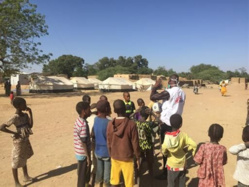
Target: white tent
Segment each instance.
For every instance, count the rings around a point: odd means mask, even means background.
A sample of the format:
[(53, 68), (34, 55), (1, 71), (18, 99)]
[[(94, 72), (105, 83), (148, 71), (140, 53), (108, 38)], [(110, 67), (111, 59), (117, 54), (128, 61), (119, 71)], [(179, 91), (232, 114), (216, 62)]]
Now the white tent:
[(130, 90), (129, 91), (133, 90), (133, 83), (123, 78), (119, 78), (109, 77), (100, 84), (99, 85), (99, 89), (102, 91), (122, 91), (126, 90), (126, 91)]
[(98, 79), (94, 78), (88, 78), (89, 81), (94, 84), (94, 88), (97, 89), (99, 88), (99, 84), (100, 84), (103, 82)]
[(137, 89), (140, 90), (148, 90), (151, 86), (155, 84), (155, 81), (149, 78), (141, 78), (141, 79), (135, 82), (136, 86)]
[(94, 84), (84, 77), (71, 77), (70, 80), (73, 84), (74, 86), (74, 88), (81, 89), (94, 89)]
[(63, 77), (51, 76), (41, 76), (37, 75), (32, 77), (31, 80), (29, 87), (30, 87), (30, 93), (43, 92), (52, 92), (73, 91), (73, 85), (70, 80), (67, 79)]

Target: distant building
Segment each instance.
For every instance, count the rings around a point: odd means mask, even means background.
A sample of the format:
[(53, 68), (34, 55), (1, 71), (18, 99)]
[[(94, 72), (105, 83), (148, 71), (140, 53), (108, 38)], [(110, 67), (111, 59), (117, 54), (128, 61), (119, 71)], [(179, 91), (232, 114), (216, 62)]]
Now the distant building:
[(21, 73), (23, 74), (12, 74), (10, 79), (11, 83), (11, 85), (17, 85), (18, 81), (20, 81), (20, 84), (23, 85), (29, 85), (29, 74)]

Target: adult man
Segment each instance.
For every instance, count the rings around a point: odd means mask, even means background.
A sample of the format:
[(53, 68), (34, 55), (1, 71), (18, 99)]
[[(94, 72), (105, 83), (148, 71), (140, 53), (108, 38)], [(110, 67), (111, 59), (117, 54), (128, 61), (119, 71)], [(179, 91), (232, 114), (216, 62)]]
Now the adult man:
[[(170, 117), (174, 114), (182, 114), (186, 96), (182, 89), (178, 86), (179, 82), (179, 76), (176, 74), (174, 74), (169, 77), (168, 88), (161, 92), (157, 92), (158, 89), (161, 89), (162, 85), (162, 79), (157, 80), (156, 84), (153, 86), (150, 97), (151, 100), (163, 100), (162, 106), (162, 110), (160, 118), (163, 124), (161, 126), (161, 144), (163, 143), (165, 135), (166, 132), (170, 132), (172, 130), (170, 122)], [(159, 179), (166, 179), (167, 175), (167, 170), (165, 167), (167, 159), (167, 158), (163, 156), (163, 174), (157, 177)]]

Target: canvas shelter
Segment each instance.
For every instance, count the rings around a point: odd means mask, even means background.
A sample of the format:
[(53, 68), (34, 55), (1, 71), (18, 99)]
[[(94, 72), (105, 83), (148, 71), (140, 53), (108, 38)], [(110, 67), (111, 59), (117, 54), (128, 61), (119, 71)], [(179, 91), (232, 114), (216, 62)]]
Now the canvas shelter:
[(70, 80), (73, 84), (74, 86), (74, 88), (81, 89), (94, 89), (94, 84), (84, 77), (71, 77)]
[(23, 85), (29, 85), (29, 75), (27, 74), (12, 74), (10, 79), (11, 85), (17, 85), (18, 83), (19, 80), (20, 82), (20, 84)]
[(134, 89), (134, 84), (128, 80), (123, 78), (119, 78), (109, 77), (100, 84), (99, 85), (99, 89), (102, 91), (133, 91)]
[(99, 84), (100, 84), (103, 82), (96, 78), (88, 78), (88, 81), (94, 84), (94, 88), (97, 89), (99, 88)]
[(35, 93), (52, 92), (60, 92), (73, 91), (73, 83), (69, 80), (63, 77), (51, 76), (44, 76), (36, 75), (31, 78), (31, 81), (29, 86), (30, 88), (30, 93)]
[(135, 82), (136, 88), (139, 90), (148, 90), (146, 89), (151, 88), (151, 86), (155, 84), (155, 81), (150, 78), (141, 78), (141, 79)]

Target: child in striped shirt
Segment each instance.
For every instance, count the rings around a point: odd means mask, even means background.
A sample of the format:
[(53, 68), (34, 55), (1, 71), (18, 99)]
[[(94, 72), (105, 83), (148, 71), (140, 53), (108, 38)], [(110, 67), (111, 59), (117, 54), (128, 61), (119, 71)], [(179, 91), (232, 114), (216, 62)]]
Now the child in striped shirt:
[(89, 103), (85, 102), (78, 102), (76, 106), (76, 110), (79, 115), (79, 116), (76, 120), (74, 126), (74, 147), (76, 158), (78, 161), (78, 166), (77, 170), (78, 176), (77, 186), (80, 187), (85, 187), (85, 185), (89, 182), (90, 178), (91, 154), (91, 143), (90, 138), (89, 127), (86, 120), (90, 115), (91, 113)]

